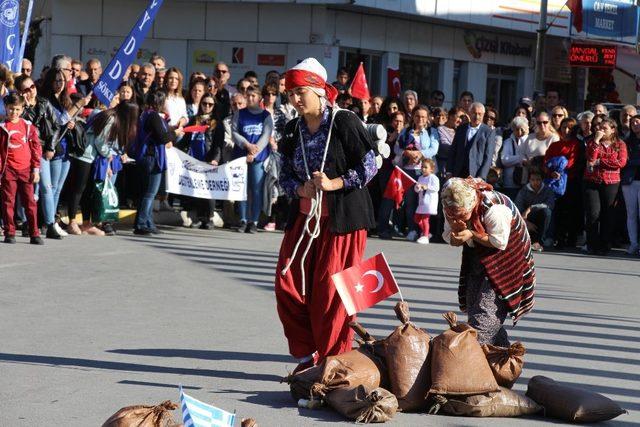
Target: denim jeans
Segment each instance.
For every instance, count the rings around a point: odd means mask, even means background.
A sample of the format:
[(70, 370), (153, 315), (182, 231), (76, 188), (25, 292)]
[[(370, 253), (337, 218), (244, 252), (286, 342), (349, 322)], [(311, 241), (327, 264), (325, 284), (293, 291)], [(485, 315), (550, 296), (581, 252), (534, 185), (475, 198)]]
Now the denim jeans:
[(41, 158), (40, 173), (40, 181), (37, 186), (36, 194), (39, 194), (41, 202), (43, 215), (45, 224), (48, 225), (52, 224), (55, 220), (55, 216), (56, 210), (54, 204), (54, 198), (51, 175), (50, 161), (43, 158)]
[(146, 170), (144, 164), (140, 168), (140, 177), (142, 181), (142, 195), (138, 207), (136, 215), (134, 228), (141, 230), (155, 230), (156, 226), (154, 222), (152, 206), (159, 189), (163, 173), (161, 172), (152, 172), (150, 173)]
[(70, 161), (61, 159), (53, 159), (49, 161), (50, 174), (51, 190), (53, 197), (53, 215), (55, 216), (59, 201), (60, 195), (70, 169)]
[[(257, 162), (248, 163), (247, 193), (248, 200), (238, 202), (239, 213), (241, 221), (257, 223), (263, 204), (263, 189), (265, 177), (263, 162)], [(250, 200), (250, 213), (247, 212), (249, 203)]]
[(532, 235), (531, 239), (536, 242), (543, 244), (544, 240), (548, 238), (551, 234), (550, 229), (552, 217), (552, 210), (549, 208), (535, 207), (537, 208), (532, 208), (528, 216), (528, 220), (532, 223), (536, 225), (537, 229), (535, 233), (531, 233)]

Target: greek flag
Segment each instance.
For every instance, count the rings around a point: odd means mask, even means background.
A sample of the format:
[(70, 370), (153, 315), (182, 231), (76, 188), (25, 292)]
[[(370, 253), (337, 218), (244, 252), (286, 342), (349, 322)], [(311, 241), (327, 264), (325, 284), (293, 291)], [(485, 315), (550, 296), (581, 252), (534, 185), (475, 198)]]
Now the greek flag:
[(183, 422), (185, 427), (233, 427), (235, 420), (235, 414), (230, 413), (210, 405), (204, 403), (184, 393), (180, 386), (180, 398)]

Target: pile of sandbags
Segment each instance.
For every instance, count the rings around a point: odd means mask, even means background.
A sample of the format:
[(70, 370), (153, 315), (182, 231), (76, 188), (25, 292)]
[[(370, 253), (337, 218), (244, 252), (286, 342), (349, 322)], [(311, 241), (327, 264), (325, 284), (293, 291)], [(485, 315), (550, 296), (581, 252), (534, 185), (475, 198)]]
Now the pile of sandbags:
[(465, 323), (458, 323), (456, 313), (448, 312), (443, 315), (451, 328), (433, 339), (431, 349), (431, 374), (432, 380), (429, 395), (433, 403), (429, 412), (435, 414), (441, 411), (449, 415), (484, 417), (511, 417), (538, 413), (542, 408), (532, 400), (509, 389), (517, 379), (522, 371), (524, 347), (521, 343), (516, 343), (507, 349), (493, 346), (481, 346), (477, 339), (477, 331)]
[(321, 364), (289, 376), (284, 379), (290, 386), (292, 396), (305, 408), (316, 408), (326, 404), (347, 418), (360, 423), (385, 422), (393, 418), (396, 412), (426, 411), (430, 414), (479, 417), (512, 417), (535, 414), (544, 411), (545, 415), (573, 422), (595, 422), (613, 418), (626, 412), (607, 397), (558, 384), (545, 377), (532, 377), (526, 396), (510, 390), (522, 373), (526, 351), (522, 343), (517, 342), (506, 348), (490, 345), (479, 345), (477, 331), (466, 323), (459, 323), (454, 312), (448, 312), (443, 315), (450, 328), (434, 338), (411, 322), (408, 304), (402, 301), (395, 306), (395, 313), (401, 324), (385, 339), (379, 340), (373, 337), (360, 325), (352, 321), (350, 325), (359, 336), (360, 347), (340, 355), (327, 357)]

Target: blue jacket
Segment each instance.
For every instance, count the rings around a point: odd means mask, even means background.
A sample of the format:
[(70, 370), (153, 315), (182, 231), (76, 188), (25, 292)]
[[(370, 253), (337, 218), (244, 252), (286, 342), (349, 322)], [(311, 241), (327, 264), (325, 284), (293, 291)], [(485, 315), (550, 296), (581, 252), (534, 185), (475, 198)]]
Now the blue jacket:
[(449, 156), (447, 162), (447, 171), (451, 173), (455, 177), (460, 177), (465, 178), (469, 176), (486, 180), (487, 175), (492, 164), (493, 157), (495, 152), (495, 131), (485, 124), (481, 124), (473, 139), (467, 143), (467, 132), (470, 124), (460, 125), (456, 131)]
[(567, 181), (568, 177), (567, 178), (566, 168), (569, 161), (563, 156), (557, 156), (548, 160), (545, 165), (547, 169), (551, 172), (557, 172), (560, 174), (560, 178), (556, 179), (550, 178), (545, 178), (544, 180), (545, 186), (549, 187), (554, 193), (556, 197), (560, 197), (564, 195), (566, 190)]

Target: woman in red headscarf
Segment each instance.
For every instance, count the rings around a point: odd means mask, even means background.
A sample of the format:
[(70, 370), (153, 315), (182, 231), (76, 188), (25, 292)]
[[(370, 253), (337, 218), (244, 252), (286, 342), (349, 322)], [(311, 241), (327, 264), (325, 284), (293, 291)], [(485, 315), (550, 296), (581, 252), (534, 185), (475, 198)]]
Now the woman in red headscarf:
[(514, 323), (532, 309), (534, 302), (535, 280), (535, 269), (531, 251), (531, 242), (525, 223), (514, 203), (505, 195), (493, 190), (492, 186), (482, 180), (471, 178), (451, 178), (444, 185), (441, 194), (442, 204), (446, 220), (443, 236), (444, 240), (454, 246), (462, 246), (463, 250), (458, 292), (460, 309), (468, 314), (468, 324), (477, 330), (478, 341), (482, 344), (490, 344), (505, 347), (509, 346), (508, 336), (503, 324), (507, 316), (512, 316)]
[(300, 116), (287, 124), (279, 149), (282, 155), (280, 185), (293, 200), (279, 257), (275, 283), (278, 312), (289, 344), (290, 353), (299, 363), (298, 370), (322, 361), (325, 357), (338, 354), (351, 349), (353, 334), (348, 325), (353, 318), (348, 315), (331, 280), (331, 275), (360, 262), (364, 253), (368, 228), (375, 226), (372, 204), (366, 186), (376, 173), (376, 148), (358, 117), (351, 112), (332, 107), (338, 91), (326, 82), (327, 74), (323, 66), (313, 58), (307, 58), (286, 73), (286, 88), (291, 102)]

